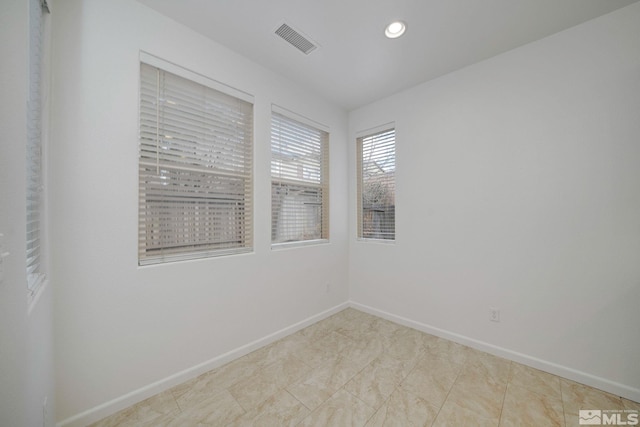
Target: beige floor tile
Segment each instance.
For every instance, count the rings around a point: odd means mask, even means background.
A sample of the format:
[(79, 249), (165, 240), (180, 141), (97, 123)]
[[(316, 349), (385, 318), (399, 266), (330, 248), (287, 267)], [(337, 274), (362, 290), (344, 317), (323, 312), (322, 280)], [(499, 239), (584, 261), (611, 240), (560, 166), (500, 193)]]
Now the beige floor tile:
[(126, 409), (90, 425), (90, 427), (134, 427), (150, 425), (156, 424), (156, 419), (160, 418), (169, 417), (171, 420), (174, 415), (157, 414), (147, 414), (147, 416), (141, 417), (132, 409)]
[(340, 354), (356, 363), (361, 369), (368, 365), (380, 356), (384, 352), (385, 348), (381, 340), (377, 339), (371, 339), (373, 340), (361, 341), (352, 341), (352, 345), (342, 352)]
[(481, 417), (477, 413), (461, 407), (447, 400), (440, 410), (436, 419), (432, 426), (435, 427), (465, 427), (469, 426), (478, 427), (498, 427), (498, 419), (489, 419)]
[(372, 327), (382, 328), (385, 331), (384, 335), (391, 339), (395, 339), (395, 338), (403, 335), (412, 330), (412, 328), (399, 324), (393, 322), (393, 326), (385, 324), (374, 322)]
[(461, 368), (461, 366), (444, 359), (435, 359), (423, 358), (401, 383), (400, 387), (422, 398), (432, 405), (440, 408), (454, 383)]
[(448, 395), (447, 400), (452, 402), (461, 407), (476, 413), (478, 416), (489, 419), (499, 419), (507, 385), (505, 382), (496, 381), (482, 369), (475, 366), (467, 366), (464, 367)]
[(208, 399), (213, 395), (225, 390), (225, 387), (215, 379), (213, 375), (207, 373), (170, 389), (179, 407), (183, 408), (194, 405), (201, 401)]
[(400, 388), (394, 391), (390, 397), (378, 410), (365, 426), (368, 427), (415, 427), (430, 426), (435, 419), (438, 412), (438, 408), (429, 404), (424, 400)]
[(336, 390), (329, 387), (319, 378), (310, 377), (301, 382), (290, 385), (286, 387), (286, 391), (291, 394), (308, 408), (312, 410), (317, 408), (334, 394)]
[(622, 398), (622, 400), (624, 408), (630, 410), (635, 410), (640, 412), (640, 402), (635, 402), (631, 400)]
[(309, 340), (301, 335), (292, 336), (286, 337), (245, 356), (249, 361), (256, 364), (259, 368), (263, 368), (283, 358), (290, 356), (295, 356), (302, 350), (310, 345)]
[(561, 398), (560, 378), (556, 376), (527, 366), (514, 362), (511, 363), (510, 380), (509, 378), (510, 383), (526, 388), (531, 391), (541, 395), (559, 399)]
[(422, 340), (423, 338), (423, 344), (425, 348), (432, 347), (430, 346), (436, 345), (436, 341), (440, 339), (439, 337), (427, 333), (423, 333)]
[(228, 427), (240, 427), (295, 426), (311, 412), (305, 406), (286, 391), (281, 390), (261, 404), (254, 410), (244, 414), (228, 425)]
[(318, 323), (322, 323), (325, 328), (329, 330), (335, 331), (339, 328), (346, 323), (351, 323), (349, 322), (357, 321), (348, 314), (346, 314), (348, 308), (327, 318)]
[(332, 351), (330, 349), (314, 347), (310, 345), (307, 347), (305, 347), (296, 352), (296, 357), (312, 368), (316, 368), (335, 359), (337, 355)]
[(300, 401), (308, 408), (312, 410), (318, 407), (355, 376), (360, 371), (360, 367), (354, 362), (343, 357), (337, 357), (332, 360), (307, 373), (294, 383), (286, 387), (287, 391)]
[(565, 379), (561, 379), (562, 398), (565, 406), (587, 409), (624, 409), (623, 400), (619, 397), (603, 391)]
[(343, 335), (333, 331), (325, 335), (312, 342), (311, 346), (316, 349), (321, 349), (324, 351), (328, 351), (334, 354), (341, 354), (345, 351), (351, 348), (355, 345), (355, 342), (351, 339)]
[(162, 427), (211, 427), (211, 425), (198, 422), (192, 421), (188, 419), (178, 417), (168, 420), (158, 420), (159, 424), (147, 426), (144, 427), (157, 427), (155, 426)]
[(544, 427), (546, 426), (564, 427), (565, 423), (562, 400), (548, 395), (543, 395), (517, 385), (509, 383), (507, 390), (500, 420), (500, 427), (521, 426)]
[(626, 409), (623, 400), (617, 396), (565, 379), (560, 379), (564, 408), (565, 420), (568, 426), (579, 425), (579, 410), (619, 410)]
[(334, 331), (352, 339), (359, 339), (362, 335), (367, 333), (371, 331), (375, 323), (375, 318), (371, 317), (370, 318), (366, 318), (344, 319), (341, 323), (336, 325)]
[(206, 427), (205, 424), (190, 420), (186, 419), (179, 419), (179, 415), (163, 415), (151, 420), (147, 423), (137, 424), (136, 427)]
[(357, 427), (364, 426), (374, 413), (374, 409), (344, 390), (339, 390), (329, 399), (316, 409), (298, 425), (302, 427), (336, 426), (345, 427)]
[(424, 353), (417, 353), (413, 358), (409, 359), (398, 358), (393, 356), (387, 351), (384, 351), (378, 358), (398, 366), (403, 378), (406, 378), (408, 375), (417, 365), (424, 357)]
[(465, 364), (465, 369), (471, 369), (482, 372), (485, 375), (495, 381), (504, 383), (508, 382), (511, 366), (511, 361), (486, 353), (473, 349), (469, 349), (467, 352), (467, 358)]
[(405, 327), (405, 329), (397, 332), (390, 338), (390, 342), (385, 351), (391, 356), (398, 359), (410, 361), (417, 361), (424, 355), (425, 349), (424, 349), (422, 333)]
[(457, 364), (462, 364), (466, 361), (470, 348), (454, 342), (439, 337), (434, 340), (430, 340), (425, 347), (426, 349), (426, 354), (433, 357), (444, 359)]
[(330, 324), (326, 324), (322, 322), (318, 322), (303, 329), (292, 335), (300, 335), (312, 341), (320, 338), (333, 331), (333, 330)]
[(201, 400), (213, 394), (228, 388), (245, 379), (253, 375), (260, 370), (260, 367), (252, 361), (250, 357), (244, 356), (229, 363), (172, 388), (171, 392), (180, 406), (180, 402)]
[(221, 425), (225, 425), (233, 421), (244, 414), (245, 411), (227, 390), (221, 392), (187, 407), (183, 408), (181, 413), (175, 417), (174, 425), (194, 425), (198, 424)]
[(388, 320), (375, 317), (371, 323), (370, 331), (377, 334), (388, 337), (391, 337), (398, 333), (398, 331), (402, 330), (404, 327)]
[(259, 405), (281, 389), (302, 377), (312, 369), (294, 356), (289, 356), (286, 358), (278, 361), (270, 365), (259, 371), (254, 375), (245, 379), (228, 389), (234, 397), (247, 412), (253, 410)]
[(132, 426), (150, 423), (157, 419), (178, 414), (180, 410), (171, 392), (165, 391), (121, 411), (96, 423), (92, 424), (92, 427)]
[(266, 381), (277, 384), (281, 388), (296, 381), (311, 370), (311, 368), (298, 358), (294, 356), (289, 355), (264, 368), (260, 372), (261, 377)]
[(380, 407), (387, 399), (405, 377), (404, 366), (402, 361), (392, 358), (385, 354), (378, 358), (360, 372), (345, 385), (346, 390), (366, 403), (375, 409)]
[(331, 316), (325, 320), (333, 318), (343, 320), (351, 320), (359, 318), (363, 316), (367, 316), (367, 314), (359, 310), (353, 309), (355, 308), (348, 307)]

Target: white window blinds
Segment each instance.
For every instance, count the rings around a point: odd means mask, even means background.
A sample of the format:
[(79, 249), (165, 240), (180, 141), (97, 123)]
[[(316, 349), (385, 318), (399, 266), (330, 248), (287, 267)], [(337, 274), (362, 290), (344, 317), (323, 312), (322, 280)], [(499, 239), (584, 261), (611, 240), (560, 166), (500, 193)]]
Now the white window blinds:
[(140, 265), (250, 251), (252, 247), (252, 196), (253, 104), (148, 64), (141, 63), (139, 187), (139, 261)]
[(395, 129), (389, 129), (365, 136), (357, 139), (358, 179), (358, 238), (369, 239), (395, 240)]
[(306, 241), (329, 238), (329, 134), (325, 131), (282, 114), (273, 110), (271, 123), (272, 233), (272, 243), (276, 244), (280, 243)]
[(39, 0), (29, 0), (30, 42), (29, 49), (29, 87), (27, 105), (27, 144), (26, 175), (27, 181), (26, 196), (26, 255), (27, 285), (29, 294), (33, 297), (44, 280), (42, 253), (44, 204), (43, 197), (43, 120), (45, 76), (44, 71), (45, 39), (44, 32), (45, 14), (48, 10), (46, 3)]

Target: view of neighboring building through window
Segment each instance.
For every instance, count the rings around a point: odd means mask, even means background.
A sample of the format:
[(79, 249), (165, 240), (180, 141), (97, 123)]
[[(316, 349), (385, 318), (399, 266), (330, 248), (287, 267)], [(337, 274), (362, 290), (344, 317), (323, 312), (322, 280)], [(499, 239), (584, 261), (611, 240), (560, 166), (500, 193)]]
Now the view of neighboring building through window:
[(358, 237), (365, 239), (395, 240), (395, 129), (389, 129), (372, 134), (357, 139), (358, 178)]
[(329, 191), (328, 184), (329, 180), (328, 167), (329, 136), (328, 132), (289, 117), (273, 110), (271, 126), (272, 232), (272, 244), (327, 239), (329, 235)]
[(40, 0), (29, 0), (29, 75), (28, 79), (29, 87), (27, 103), (27, 143), (26, 176), (27, 182), (26, 195), (26, 255), (27, 283), (28, 291), (31, 296), (35, 295), (45, 278), (42, 259), (43, 249), (44, 185), (43, 180), (43, 111), (46, 103), (44, 93), (46, 87), (44, 67), (45, 45), (45, 20), (48, 9), (47, 3)]
[(253, 215), (252, 195), (253, 115), (253, 103), (212, 88), (222, 85), (181, 69), (180, 76), (155, 66), (141, 63), (139, 189), (139, 264), (147, 264), (252, 251)]

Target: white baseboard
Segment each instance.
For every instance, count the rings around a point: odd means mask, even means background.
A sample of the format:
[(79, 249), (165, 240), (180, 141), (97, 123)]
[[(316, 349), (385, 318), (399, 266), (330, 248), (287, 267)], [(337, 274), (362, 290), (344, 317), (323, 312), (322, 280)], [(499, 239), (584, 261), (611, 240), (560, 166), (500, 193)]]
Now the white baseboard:
[(243, 356), (330, 316), (348, 307), (349, 303), (345, 302), (283, 329), (192, 367), (145, 386), (112, 400), (75, 415), (57, 423), (57, 427), (83, 427), (88, 425), (168, 389)]
[(583, 384), (629, 399), (636, 402), (640, 402), (640, 389), (570, 368), (494, 345), (412, 320), (352, 301), (348, 305), (355, 309), (377, 316), (414, 329), (452, 341), (513, 361)]

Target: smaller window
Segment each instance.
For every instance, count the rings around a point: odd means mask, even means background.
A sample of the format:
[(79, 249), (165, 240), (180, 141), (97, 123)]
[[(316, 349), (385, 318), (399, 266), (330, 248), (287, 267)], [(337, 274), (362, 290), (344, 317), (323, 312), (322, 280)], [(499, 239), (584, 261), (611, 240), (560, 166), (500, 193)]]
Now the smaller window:
[(328, 171), (329, 133), (306, 123), (291, 118), (274, 110), (272, 114), (271, 137), (272, 244), (329, 239), (329, 175)]
[(387, 129), (376, 133), (357, 138), (358, 184), (357, 193), (358, 205), (358, 237), (364, 239), (395, 240), (395, 129)]

